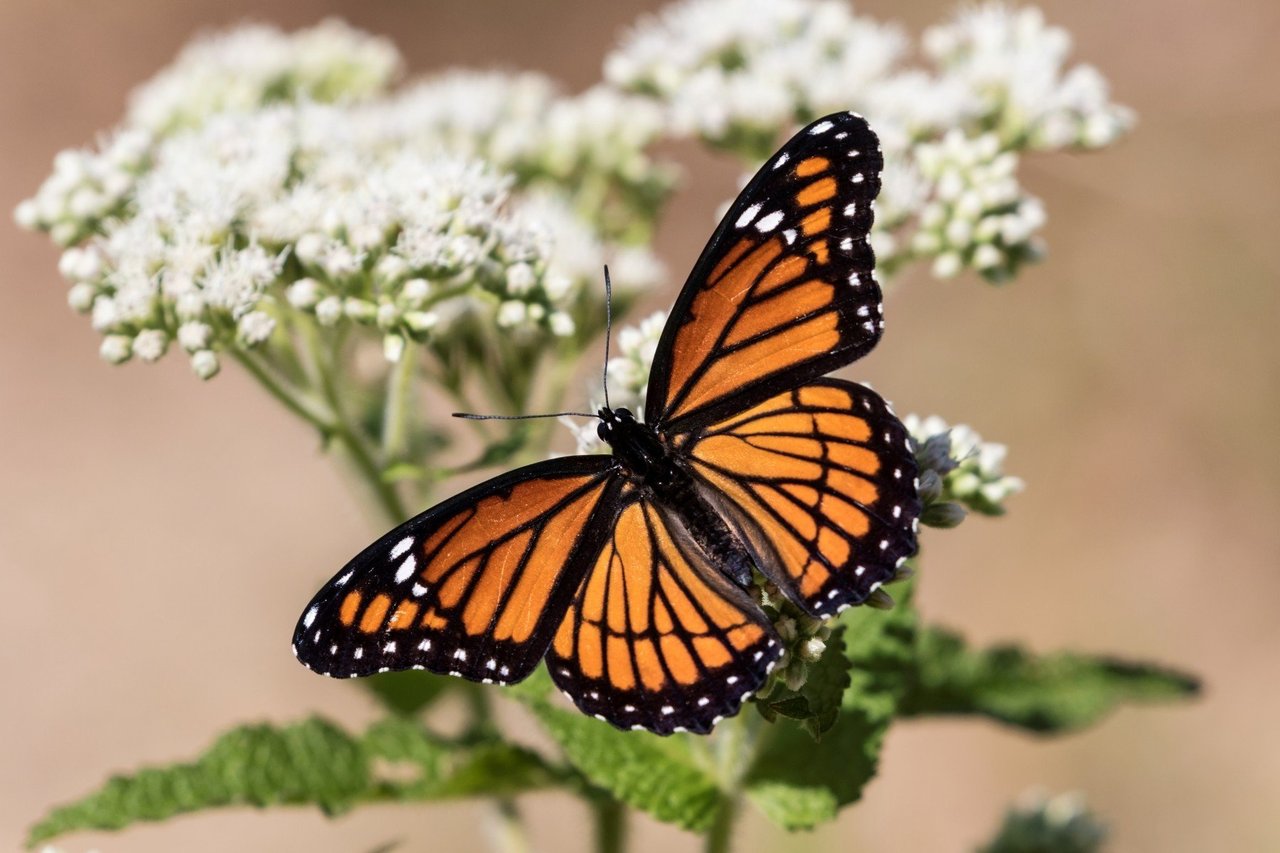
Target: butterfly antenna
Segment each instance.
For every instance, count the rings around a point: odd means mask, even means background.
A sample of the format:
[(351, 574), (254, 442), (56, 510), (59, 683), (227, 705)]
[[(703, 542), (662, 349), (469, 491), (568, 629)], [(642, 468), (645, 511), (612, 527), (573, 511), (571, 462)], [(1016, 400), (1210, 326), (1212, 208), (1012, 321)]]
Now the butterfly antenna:
[(594, 414), (578, 412), (561, 412), (541, 414), (519, 415), (485, 415), (468, 413), (454, 412), (451, 416), (459, 419), (476, 420), (515, 420), (571, 416), (591, 418), (597, 418)]
[(606, 295), (606, 331), (604, 367), (602, 373), (602, 382), (605, 400), (605, 408), (610, 409), (607, 385), (607, 375), (610, 356), (611, 336), (611, 281), (607, 263), (604, 267), (604, 275)]

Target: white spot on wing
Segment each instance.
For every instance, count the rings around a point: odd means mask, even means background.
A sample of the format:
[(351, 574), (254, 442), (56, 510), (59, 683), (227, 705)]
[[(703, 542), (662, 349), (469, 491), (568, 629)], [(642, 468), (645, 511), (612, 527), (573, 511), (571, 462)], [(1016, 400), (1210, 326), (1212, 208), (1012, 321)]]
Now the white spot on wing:
[(832, 122), (828, 121), (822, 121), (812, 127), (809, 132), (812, 135), (818, 135), (826, 132), (834, 126)]
[(747, 208), (740, 216), (736, 222), (735, 227), (740, 229), (745, 227), (751, 223), (759, 212), (761, 208), (761, 203), (756, 203)]
[(773, 164), (772, 168), (777, 169), (789, 161), (789, 154), (785, 152), (781, 152)]
[(336, 587), (342, 587), (349, 581), (354, 571), (349, 570), (338, 578), (335, 582)]
[(318, 604), (310, 608), (306, 613), (303, 621), (304, 627), (308, 628), (313, 624), (318, 612)]
[(414, 537), (410, 536), (402, 539), (393, 547), (390, 553), (390, 559), (396, 559), (408, 551), (414, 543)]
[(416, 567), (416, 559), (414, 555), (410, 554), (405, 559), (395, 574), (394, 579), (396, 583), (402, 583), (411, 577)]
[(411, 590), (414, 597), (420, 597), (427, 592), (427, 587), (415, 582)]
[(770, 213), (756, 222), (756, 229), (762, 233), (766, 233), (773, 230), (782, 222), (784, 215), (781, 210), (777, 210)]

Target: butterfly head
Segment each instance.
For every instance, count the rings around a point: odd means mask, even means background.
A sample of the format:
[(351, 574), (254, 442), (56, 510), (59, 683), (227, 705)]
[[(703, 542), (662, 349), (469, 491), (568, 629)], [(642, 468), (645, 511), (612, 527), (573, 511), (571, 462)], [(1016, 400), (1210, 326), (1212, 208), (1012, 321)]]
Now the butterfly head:
[(617, 438), (620, 432), (624, 433), (630, 431), (630, 427), (636, 423), (635, 418), (631, 411), (625, 408), (611, 409), (607, 407), (601, 407), (596, 414), (600, 420), (597, 429), (597, 433), (600, 439), (612, 444)]

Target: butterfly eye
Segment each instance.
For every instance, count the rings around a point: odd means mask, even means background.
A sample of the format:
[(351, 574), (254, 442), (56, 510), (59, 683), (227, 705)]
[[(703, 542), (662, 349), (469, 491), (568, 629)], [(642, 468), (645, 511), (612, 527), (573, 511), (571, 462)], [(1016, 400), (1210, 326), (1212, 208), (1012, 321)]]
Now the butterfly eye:
[(609, 425), (605, 422), (601, 421), (597, 427), (597, 432), (598, 436), (601, 440), (608, 441), (610, 430)]
[(625, 408), (620, 408), (614, 411), (615, 413), (620, 420), (634, 420), (634, 414)]

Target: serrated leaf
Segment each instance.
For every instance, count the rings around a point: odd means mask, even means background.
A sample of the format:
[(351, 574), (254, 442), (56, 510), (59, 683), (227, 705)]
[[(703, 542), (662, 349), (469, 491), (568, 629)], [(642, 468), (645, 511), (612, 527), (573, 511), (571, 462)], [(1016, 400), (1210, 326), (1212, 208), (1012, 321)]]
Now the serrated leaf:
[(451, 684), (447, 677), (420, 671), (408, 670), (376, 674), (359, 680), (360, 685), (372, 693), (382, 706), (393, 713), (404, 716), (413, 716), (435, 701)]
[(75, 829), (118, 829), (135, 822), (161, 820), (186, 812), (231, 805), (259, 806), (313, 803), (332, 814), (348, 807), (369, 785), (368, 767), (357, 741), (323, 719), (313, 719), (291, 726), (250, 725), (236, 728), (220, 736), (206, 753), (195, 762), (160, 768), (146, 768), (132, 775), (113, 776), (102, 789), (77, 802), (57, 808), (29, 831), (29, 846)]
[(841, 806), (857, 801), (865, 784), (875, 775), (883, 738), (894, 716), (905, 670), (911, 663), (917, 617), (911, 602), (911, 585), (903, 584), (900, 604), (889, 612), (855, 607), (841, 618), (844, 653), (848, 663), (848, 686), (842, 690), (837, 720), (818, 744), (800, 723), (779, 721), (746, 777), (747, 796), (773, 823), (787, 830), (806, 829), (834, 817)]
[(835, 818), (838, 806), (835, 795), (829, 790), (818, 787), (801, 787), (779, 783), (757, 783), (748, 790), (750, 801), (775, 825), (789, 829), (809, 828)]
[(1195, 677), (1161, 666), (1062, 652), (1039, 657), (1014, 646), (999, 646), (977, 651), (968, 649), (960, 635), (939, 627), (923, 632), (919, 641), (917, 667), (908, 683), (901, 707), (903, 715), (952, 714), (981, 715), (1034, 732), (1049, 733), (1072, 731), (1091, 724), (1122, 703), (1165, 701), (1196, 695), (1200, 683)]
[(440, 738), (413, 721), (393, 718), (378, 723), (367, 732), (363, 741), (371, 757), (410, 765), (418, 772), (415, 777), (405, 778), (400, 774), (388, 779), (386, 774), (376, 779), (384, 792), (397, 799), (430, 800), (477, 795), (510, 796), (556, 784), (563, 779), (563, 772), (550, 766), (536, 752), (492, 737), (458, 745)]
[(438, 737), (410, 719), (392, 717), (372, 727), (362, 738), (356, 739), (320, 718), (284, 727), (266, 725), (242, 726), (223, 734), (197, 761), (138, 771), (112, 778), (98, 791), (72, 804), (55, 809), (29, 832), (29, 846), (71, 831), (95, 829), (119, 829), (138, 822), (163, 820), (182, 813), (228, 806), (316, 805), (331, 815), (363, 802), (428, 801), (481, 794), (506, 796), (568, 782), (569, 771), (551, 766), (533, 751), (492, 738), (455, 744)]
[(690, 761), (682, 751), (679, 740), (662, 738), (645, 732), (623, 732), (590, 717), (555, 707), (544, 699), (525, 700), (547, 732), (559, 744), (569, 761), (593, 784), (611, 793), (615, 798), (662, 821), (701, 833), (711, 826), (722, 803), (722, 795), (713, 778)]

